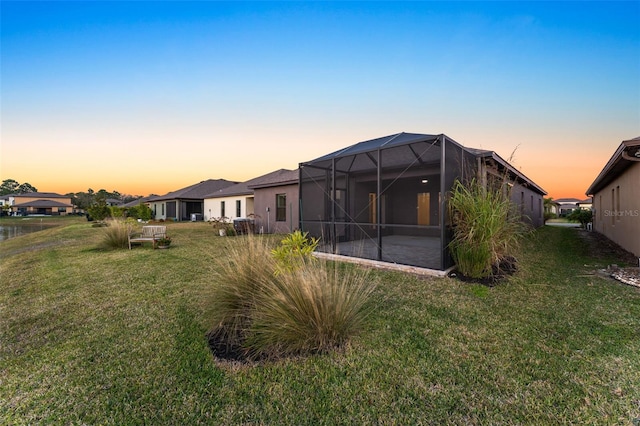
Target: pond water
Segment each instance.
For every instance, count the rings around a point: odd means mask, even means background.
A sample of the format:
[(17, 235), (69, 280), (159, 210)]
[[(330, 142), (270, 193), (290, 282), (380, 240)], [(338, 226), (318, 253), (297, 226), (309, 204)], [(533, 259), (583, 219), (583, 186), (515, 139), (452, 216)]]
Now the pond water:
[(37, 222), (27, 222), (29, 223), (11, 224), (0, 224), (0, 242), (22, 235), (33, 232), (44, 230), (55, 226), (57, 225), (44, 224)]

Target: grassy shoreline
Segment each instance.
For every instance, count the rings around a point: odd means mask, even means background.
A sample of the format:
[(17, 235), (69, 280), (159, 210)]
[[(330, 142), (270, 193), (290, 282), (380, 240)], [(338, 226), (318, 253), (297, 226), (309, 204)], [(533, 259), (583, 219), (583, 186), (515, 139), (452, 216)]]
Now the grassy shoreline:
[(591, 259), (572, 229), (542, 227), (527, 241), (516, 276), (492, 289), (447, 279), (428, 279), (385, 271), (371, 272), (379, 284), (373, 298), (378, 305), (367, 329), (342, 353), (247, 366), (219, 365), (212, 358), (206, 343), (214, 261), (235, 238), (216, 237), (204, 223), (167, 223), (173, 241), (171, 249), (97, 250), (102, 230), (78, 217), (62, 226), (0, 242), (0, 424), (341, 424), (349, 423), (528, 424), (588, 423), (631, 424), (640, 413), (640, 291), (591, 274), (604, 261)]

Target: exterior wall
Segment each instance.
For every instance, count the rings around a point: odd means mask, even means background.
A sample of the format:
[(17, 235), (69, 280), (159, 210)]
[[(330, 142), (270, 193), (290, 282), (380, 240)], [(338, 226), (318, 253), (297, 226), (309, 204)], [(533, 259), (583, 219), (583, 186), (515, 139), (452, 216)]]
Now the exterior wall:
[[(248, 195), (243, 195), (239, 196), (234, 196), (214, 198), (204, 199), (204, 220), (207, 221), (213, 218), (225, 217), (232, 221), (237, 218), (245, 218), (254, 213), (254, 201), (252, 196)], [(236, 201), (241, 201), (241, 207), (240, 216), (237, 215), (236, 208)], [(223, 216), (221, 210), (221, 202), (225, 201), (225, 211)]]
[(153, 213), (153, 218), (156, 220), (165, 220), (167, 219), (166, 210), (166, 204), (163, 200), (158, 202), (152, 202), (148, 203), (149, 206)]
[[(287, 185), (256, 189), (254, 195), (254, 203), (256, 218), (256, 228), (258, 232), (271, 233), (289, 233), (299, 228), (299, 184)], [(286, 194), (286, 221), (276, 221), (276, 194)]]
[(517, 207), (525, 220), (535, 227), (539, 227), (545, 224), (543, 216), (544, 212), (544, 204), (543, 195), (540, 194), (518, 183), (515, 183), (511, 189), (511, 200)]
[(593, 202), (594, 218), (593, 222), (594, 230), (602, 234), (636, 256), (640, 257), (640, 192), (638, 183), (640, 182), (640, 163), (634, 163), (622, 174), (600, 191), (594, 194)]

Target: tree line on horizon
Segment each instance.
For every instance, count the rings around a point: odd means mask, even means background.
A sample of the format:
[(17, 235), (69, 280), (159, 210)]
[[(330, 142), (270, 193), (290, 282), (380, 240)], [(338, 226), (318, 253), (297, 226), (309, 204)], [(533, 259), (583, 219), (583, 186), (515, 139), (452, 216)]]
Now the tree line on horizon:
[[(101, 189), (97, 192), (90, 188), (85, 192), (72, 192), (63, 195), (69, 196), (73, 204), (79, 209), (86, 210), (100, 200), (105, 201), (108, 199), (115, 199), (119, 200), (123, 203), (127, 203), (142, 198), (142, 195), (136, 195), (122, 194), (115, 190), (111, 192)], [(12, 194), (26, 194), (34, 192), (39, 192), (37, 188), (27, 182), (21, 183), (13, 179), (4, 179), (0, 185), (0, 196)]]

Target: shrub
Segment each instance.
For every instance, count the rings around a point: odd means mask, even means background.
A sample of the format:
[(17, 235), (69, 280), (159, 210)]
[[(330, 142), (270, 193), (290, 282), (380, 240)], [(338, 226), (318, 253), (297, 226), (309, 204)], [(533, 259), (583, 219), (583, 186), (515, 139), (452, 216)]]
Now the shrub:
[(348, 269), (317, 261), (296, 261), (297, 268), (278, 271), (279, 265), (266, 239), (252, 234), (234, 240), (228, 246), (225, 258), (221, 259), (216, 272), (217, 284), (212, 295), (211, 307), (213, 326), (209, 333), (210, 345), (216, 356), (223, 358), (257, 358), (325, 351), (343, 344), (362, 326), (367, 313), (365, 306), (374, 286), (367, 280), (367, 274), (354, 268)]
[(128, 248), (128, 238), (133, 229), (133, 222), (128, 220), (114, 219), (109, 221), (105, 222), (107, 226), (104, 229), (101, 247), (111, 249)]
[(513, 255), (518, 248), (521, 239), (527, 228), (520, 215), (514, 210), (506, 188), (487, 189), (480, 183), (474, 179), (465, 185), (458, 180), (454, 185), (449, 203), (450, 211), (454, 234), (449, 247), (453, 258), (462, 274), (472, 278), (486, 278), (493, 274), (493, 269), (499, 266), (502, 260)]
[(309, 238), (307, 232), (303, 233), (297, 230), (292, 233), (288, 234), (272, 252), (277, 262), (276, 274), (286, 271), (292, 271), (298, 267), (303, 262), (313, 259), (312, 254), (318, 246), (319, 239), (313, 238)]
[(588, 209), (582, 209), (578, 208), (573, 210), (567, 217), (568, 220), (575, 222), (579, 222), (584, 229), (588, 223), (592, 221), (592, 210)]
[(368, 312), (365, 307), (374, 287), (364, 270), (353, 268), (348, 269), (340, 268), (338, 264), (321, 261), (313, 262), (307, 260), (299, 263), (296, 269), (281, 273), (276, 280), (267, 280), (257, 299), (257, 308), (249, 330), (247, 346), (253, 355), (265, 355), (273, 357), (295, 354), (325, 352), (342, 345), (362, 328)]
[(136, 206), (129, 208), (128, 213), (129, 217), (146, 221), (150, 221), (153, 215), (153, 212), (149, 206), (143, 203), (141, 203)]

